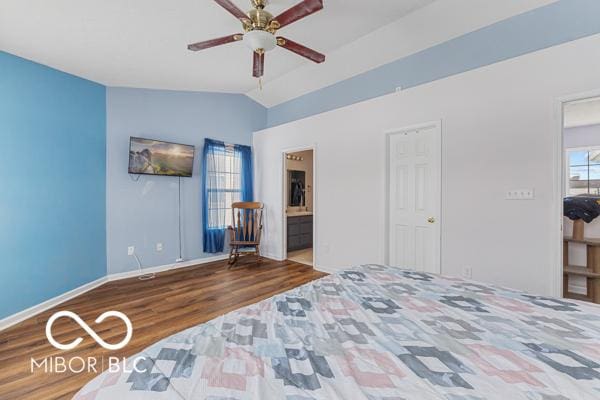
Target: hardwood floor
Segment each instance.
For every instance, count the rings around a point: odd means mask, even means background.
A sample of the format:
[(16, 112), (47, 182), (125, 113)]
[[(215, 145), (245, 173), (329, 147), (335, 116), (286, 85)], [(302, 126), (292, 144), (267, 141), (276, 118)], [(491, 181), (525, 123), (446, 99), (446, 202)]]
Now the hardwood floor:
[[(103, 359), (110, 357), (127, 357), (137, 353), (160, 339), (246, 305), (254, 303), (326, 275), (308, 266), (289, 261), (279, 262), (263, 259), (262, 264), (242, 260), (232, 269), (227, 269), (226, 262), (217, 262), (160, 273), (154, 280), (141, 281), (136, 278), (111, 282), (106, 284), (10, 328), (0, 332), (0, 399), (33, 399), (37, 400), (56, 399), (69, 399), (97, 373), (45, 373), (42, 368), (31, 371), (31, 358), (38, 360), (55, 356), (71, 359), (75, 357)], [(54, 323), (52, 331), (56, 340), (62, 343), (68, 343), (81, 336), (84, 341), (72, 351), (60, 351), (49, 344), (45, 334), (45, 325), (50, 316), (58, 310), (68, 310), (76, 313), (108, 343), (118, 343), (125, 336), (125, 327), (119, 319), (111, 318), (96, 326), (94, 320), (105, 311), (113, 310), (125, 313), (133, 323), (133, 338), (123, 350), (111, 351), (103, 349), (75, 322), (68, 318), (60, 318)], [(75, 363), (74, 367), (79, 368), (82, 363)], [(97, 369), (101, 372), (100, 364)]]

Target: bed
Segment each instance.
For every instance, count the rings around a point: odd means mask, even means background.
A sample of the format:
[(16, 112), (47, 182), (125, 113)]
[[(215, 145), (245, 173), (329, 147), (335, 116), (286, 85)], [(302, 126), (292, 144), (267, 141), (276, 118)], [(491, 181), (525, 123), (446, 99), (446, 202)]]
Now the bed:
[(132, 399), (208, 399), (212, 400), (275, 399), (297, 400), (320, 399), (354, 399), (377, 400), (424, 399), (469, 400), (483, 399), (526, 400), (600, 399), (600, 309), (597, 305), (538, 296), (470, 281), (377, 265), (365, 265), (329, 276), (225, 315), (162, 340), (140, 353), (144, 358), (137, 368), (143, 372), (103, 373), (87, 384), (76, 396), (77, 400)]

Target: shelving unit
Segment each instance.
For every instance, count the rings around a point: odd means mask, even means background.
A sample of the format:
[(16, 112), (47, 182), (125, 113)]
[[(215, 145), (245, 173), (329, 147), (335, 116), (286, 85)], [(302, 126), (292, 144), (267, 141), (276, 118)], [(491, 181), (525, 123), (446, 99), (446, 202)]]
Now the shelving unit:
[[(588, 301), (600, 304), (600, 239), (581, 239), (569, 237), (565, 237), (563, 243), (563, 297), (568, 298)], [(587, 251), (587, 266), (578, 266), (570, 265), (569, 258), (569, 243), (576, 243), (586, 245)], [(582, 276), (586, 278), (586, 295), (573, 293), (568, 290), (570, 276)]]

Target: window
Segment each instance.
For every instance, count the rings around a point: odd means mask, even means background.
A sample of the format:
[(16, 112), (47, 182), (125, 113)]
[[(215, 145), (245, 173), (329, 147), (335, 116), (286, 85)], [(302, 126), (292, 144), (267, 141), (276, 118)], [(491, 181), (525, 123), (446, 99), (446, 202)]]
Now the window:
[(207, 253), (218, 253), (223, 251), (224, 247), (226, 227), (232, 224), (232, 213), (231, 209), (232, 203), (240, 201), (252, 201), (253, 197), (252, 180), (252, 147), (235, 144), (227, 144), (223, 142), (206, 138), (203, 153), (202, 183), (203, 187), (202, 194), (202, 202), (203, 250)]
[(231, 207), (232, 203), (240, 201), (242, 188), (241, 187), (241, 160), (240, 153), (236, 151), (233, 146), (226, 146), (222, 149), (215, 151), (208, 156), (213, 158), (207, 164), (207, 179), (214, 183), (207, 188), (208, 194), (209, 229), (224, 229), (232, 223), (232, 214)]
[(580, 149), (568, 150), (567, 154), (568, 158), (568, 172), (569, 180), (567, 190), (567, 195), (572, 196), (582, 194), (591, 194), (600, 195), (600, 148), (584, 148)]

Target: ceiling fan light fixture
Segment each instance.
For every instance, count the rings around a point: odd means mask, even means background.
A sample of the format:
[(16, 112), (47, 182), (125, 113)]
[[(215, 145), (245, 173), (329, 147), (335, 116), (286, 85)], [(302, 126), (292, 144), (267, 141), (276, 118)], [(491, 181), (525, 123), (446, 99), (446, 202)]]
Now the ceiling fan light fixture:
[(243, 41), (248, 48), (255, 52), (261, 48), (265, 52), (272, 50), (276, 47), (277, 41), (274, 35), (266, 31), (260, 30), (255, 30), (244, 33)]

